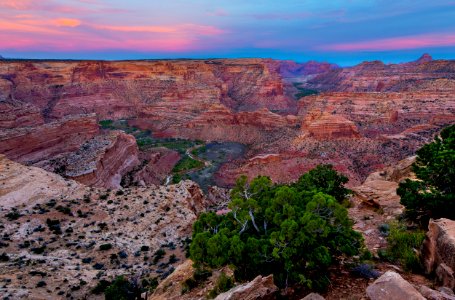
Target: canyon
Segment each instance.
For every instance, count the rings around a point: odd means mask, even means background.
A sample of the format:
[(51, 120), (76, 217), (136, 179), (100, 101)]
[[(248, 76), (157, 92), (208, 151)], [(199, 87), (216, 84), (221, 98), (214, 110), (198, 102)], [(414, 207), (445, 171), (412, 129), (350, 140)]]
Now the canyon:
[[(455, 122), (455, 60), (433, 60), (428, 54), (413, 62), (398, 64), (385, 64), (379, 61), (365, 62), (353, 67), (341, 67), (330, 63), (280, 61), (269, 59), (146, 60), (126, 61), (0, 60), (0, 227), (3, 234), (0, 243), (0, 253), (8, 253), (0, 278), (5, 284), (0, 290), (14, 298), (85, 297), (95, 287), (95, 283), (128, 272), (140, 276), (155, 276), (171, 284), (172, 279), (164, 279), (177, 268), (175, 276), (192, 267), (185, 257), (194, 221), (202, 211), (223, 211), (229, 199), (229, 189), (242, 174), (252, 178), (262, 174), (277, 182), (293, 182), (303, 173), (320, 164), (330, 164), (349, 178), (348, 186), (355, 192), (349, 214), (356, 222), (354, 228), (363, 233), (367, 247), (375, 251), (385, 245), (377, 226), (401, 214), (402, 209), (395, 191), (399, 181), (410, 176), (410, 167), (417, 149), (434, 138), (442, 128)], [(166, 297), (176, 292), (158, 288)], [(202, 185), (188, 179), (201, 178)]]
[[(105, 133), (99, 131), (96, 123), (102, 120), (127, 120), (129, 125), (151, 132), (154, 137), (223, 142), (237, 142), (247, 146), (248, 150), (244, 158), (223, 166), (216, 175), (217, 184), (226, 187), (231, 185), (239, 174), (246, 173), (250, 176), (267, 175), (278, 181), (293, 181), (303, 172), (322, 162), (331, 163), (339, 170), (348, 174), (353, 185), (361, 183), (370, 173), (394, 163), (410, 155), (444, 126), (455, 120), (455, 104), (453, 93), (455, 86), (455, 65), (453, 61), (433, 60), (427, 54), (420, 59), (410, 63), (387, 65), (380, 62), (366, 62), (350, 68), (342, 68), (332, 64), (311, 62), (302, 64), (266, 59), (240, 59), (137, 61), (26, 61), (4, 60), (0, 62), (0, 101), (1, 119), (0, 152), (12, 159), (26, 164), (48, 166), (47, 170), (53, 171), (48, 161), (76, 151), (90, 140)], [(111, 170), (99, 176), (124, 176), (129, 169), (118, 165), (120, 172)], [(86, 181), (101, 186), (110, 178), (96, 180)], [(77, 164), (90, 164), (99, 159), (94, 157), (91, 163), (87, 158)], [(253, 162), (256, 156), (265, 156), (258, 165)], [(300, 98), (307, 89), (314, 92)], [(132, 147), (130, 155), (139, 157)]]

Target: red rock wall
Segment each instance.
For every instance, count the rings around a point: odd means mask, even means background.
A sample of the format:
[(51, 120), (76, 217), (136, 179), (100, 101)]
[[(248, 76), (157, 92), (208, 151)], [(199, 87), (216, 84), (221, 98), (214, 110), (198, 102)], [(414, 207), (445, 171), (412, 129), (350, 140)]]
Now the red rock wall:
[(59, 154), (65, 153), (77, 150), (86, 141), (98, 134), (99, 129), (95, 115), (77, 115), (66, 117), (58, 121), (32, 127), (25, 127), (0, 130), (0, 153), (4, 154), (10, 159), (25, 163), (30, 163), (51, 158)]

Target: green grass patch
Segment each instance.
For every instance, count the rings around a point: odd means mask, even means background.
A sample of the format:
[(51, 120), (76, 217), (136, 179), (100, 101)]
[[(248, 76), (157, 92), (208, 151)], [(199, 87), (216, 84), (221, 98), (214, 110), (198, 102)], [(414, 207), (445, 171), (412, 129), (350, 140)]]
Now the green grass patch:
[(294, 93), (294, 98), (298, 100), (299, 99), (303, 97), (313, 95), (317, 95), (319, 92), (315, 90), (302, 87), (303, 83), (301, 82), (293, 82), (293, 86), (299, 91), (295, 94)]
[(191, 170), (191, 169), (203, 167), (205, 165), (201, 162), (193, 159), (188, 156), (184, 156), (174, 167), (172, 171), (175, 173), (177, 173), (183, 171)]
[(422, 270), (422, 267), (419, 255), (419, 250), (425, 238), (425, 232), (421, 230), (408, 230), (404, 224), (398, 223), (391, 223), (389, 234), (387, 239), (388, 243), (388, 247), (386, 250), (379, 253), (382, 257), (393, 262), (398, 262), (408, 271), (418, 272)]
[(297, 99), (299, 99), (303, 97), (313, 95), (317, 95), (318, 93), (318, 91), (310, 89), (301, 88), (297, 88), (299, 89), (299, 92), (293, 95)]
[(113, 121), (111, 120), (101, 120), (100, 122), (99, 120), (99, 125), (104, 129), (112, 129), (113, 127)]
[(206, 152), (207, 148), (206, 145), (204, 145), (202, 146), (197, 148), (192, 150), (192, 152), (191, 150), (192, 155), (196, 156), (200, 156), (202, 153)]

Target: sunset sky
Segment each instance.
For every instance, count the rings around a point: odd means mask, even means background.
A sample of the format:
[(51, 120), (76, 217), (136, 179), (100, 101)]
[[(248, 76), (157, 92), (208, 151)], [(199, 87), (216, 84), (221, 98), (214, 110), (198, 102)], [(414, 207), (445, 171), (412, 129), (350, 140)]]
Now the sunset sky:
[(366, 60), (380, 59), (390, 63), (417, 59), (422, 53), (429, 52), (433, 57), (455, 59), (455, 0), (344, 0), (168, 0), (164, 1), (146, 0), (0, 0), (0, 55), (6, 57), (29, 58), (117, 59), (166, 58), (245, 57), (268, 57), (280, 59), (332, 61), (344, 65), (350, 65)]

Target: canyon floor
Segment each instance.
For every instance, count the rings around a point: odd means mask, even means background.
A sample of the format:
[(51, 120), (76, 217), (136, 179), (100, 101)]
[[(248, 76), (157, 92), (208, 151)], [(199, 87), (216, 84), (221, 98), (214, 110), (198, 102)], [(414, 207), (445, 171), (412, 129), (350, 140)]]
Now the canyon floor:
[[(379, 230), (380, 226), (397, 218), (403, 210), (395, 191), (400, 181), (411, 176), (410, 167), (417, 149), (431, 141), (442, 128), (455, 122), (455, 61), (433, 59), (425, 54), (420, 60), (401, 64), (386, 64), (376, 61), (345, 68), (325, 63), (299, 63), (266, 59), (167, 60), (159, 61), (78, 61), (0, 60), (0, 293), (7, 299), (60, 299), (103, 298), (92, 291), (98, 283), (124, 274), (138, 280), (156, 278), (161, 282), (185, 261), (193, 223), (202, 211), (224, 209), (229, 200), (229, 189), (239, 176), (269, 176), (273, 181), (285, 183), (294, 181), (318, 164), (330, 164), (349, 178), (348, 187), (354, 191), (349, 212), (355, 228), (364, 235), (366, 246), (374, 253), (386, 246), (386, 240)], [(336, 270), (326, 299), (363, 299), (369, 281), (346, 274), (343, 279), (335, 275), (348, 270)], [(410, 282), (430, 284), (426, 278), (404, 274)], [(400, 267), (379, 264), (381, 271)]]

